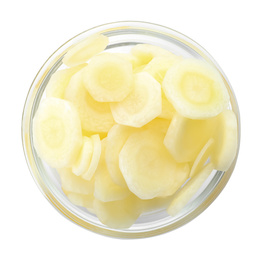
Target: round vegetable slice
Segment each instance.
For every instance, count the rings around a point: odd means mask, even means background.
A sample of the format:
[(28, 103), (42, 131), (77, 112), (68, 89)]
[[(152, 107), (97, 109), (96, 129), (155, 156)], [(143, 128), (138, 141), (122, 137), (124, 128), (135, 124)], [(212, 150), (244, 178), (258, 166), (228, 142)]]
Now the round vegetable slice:
[(77, 176), (72, 172), (71, 168), (60, 168), (62, 169), (57, 169), (57, 171), (59, 174), (60, 175), (62, 188), (65, 193), (71, 192), (80, 194), (85, 195), (93, 194), (94, 190), (94, 178), (90, 181), (85, 180), (79, 176)]
[(172, 216), (174, 216), (178, 214), (188, 203), (200, 188), (211, 173), (213, 171), (214, 167), (212, 163), (209, 163), (198, 173), (194, 176), (176, 193), (175, 197), (169, 206), (167, 210), (168, 214)]
[(124, 198), (128, 197), (131, 193), (128, 189), (127, 187), (122, 187), (113, 182), (106, 165), (105, 158), (105, 152), (106, 140), (105, 138), (102, 142), (102, 148), (101, 157), (97, 168), (95, 174), (95, 185), (94, 196), (101, 201), (106, 202), (124, 199)]
[(63, 59), (63, 63), (68, 66), (71, 67), (83, 63), (87, 61), (93, 56), (101, 52), (105, 49), (109, 42), (107, 37), (101, 34), (95, 34), (90, 36), (73, 46), (65, 55)]
[(204, 119), (215, 116), (222, 112), (229, 105), (229, 95), (225, 85), (218, 71), (213, 67), (204, 61), (196, 59), (184, 59), (175, 66), (171, 67), (167, 72), (163, 81), (162, 86), (167, 98), (175, 108), (178, 113), (185, 117), (193, 119)]
[(70, 68), (57, 71), (52, 75), (46, 87), (46, 96), (49, 97), (54, 97), (64, 99), (65, 92), (66, 88), (68, 85), (72, 76), (87, 65), (88, 64), (83, 64)]
[(117, 55), (110, 53), (104, 53), (94, 57), (90, 60), (89, 65), (84, 71), (83, 77), (83, 81), (86, 88), (90, 94), (96, 101), (103, 102), (116, 102), (121, 101), (132, 91), (133, 87), (133, 74), (132, 67), (131, 63), (127, 60)]
[[(107, 137), (105, 156), (106, 164), (112, 179), (117, 184), (124, 187), (128, 187), (121, 172), (119, 166), (119, 155), (121, 150), (129, 136), (138, 130), (134, 128), (116, 124), (109, 131)], [(158, 132), (165, 137), (165, 135), (169, 126), (170, 122), (169, 120), (156, 118), (149, 123), (144, 126), (143, 129)]]
[(50, 97), (41, 102), (33, 120), (33, 140), (34, 146), (39, 156), (44, 160), (52, 167), (57, 168), (70, 167), (74, 162), (82, 146), (82, 134), (80, 118), (76, 109), (70, 102), (56, 98)]
[(129, 137), (122, 149), (119, 156), (119, 163), (120, 169), (129, 188), (135, 195), (142, 199), (151, 199), (158, 196), (168, 196), (174, 193), (186, 180), (189, 174), (189, 168), (188, 164), (178, 164), (169, 153), (163, 144), (163, 136), (150, 130), (143, 131), (140, 131), (133, 134)]
[(183, 117), (176, 113), (173, 118), (171, 122), (165, 137), (164, 140), (164, 144), (168, 150), (177, 162), (187, 162), (194, 161), (200, 151), (205, 144), (211, 136), (213, 132), (215, 126), (214, 121), (209, 119), (205, 120), (194, 120)]
[(215, 143), (214, 150), (213, 148), (211, 159), (214, 164), (217, 170), (226, 171), (230, 166), (235, 159), (238, 147), (238, 138), (237, 121), (235, 113), (231, 110), (225, 110), (216, 118), (217, 124), (216, 132), (214, 133)]
[(114, 119), (117, 123), (129, 126), (137, 127), (141, 127), (146, 124), (152, 120), (160, 114), (162, 109), (161, 92), (161, 87), (159, 83), (151, 76), (145, 72), (141, 72), (134, 75), (134, 88), (132, 92), (122, 101), (117, 103), (111, 103), (110, 105), (111, 109)]
[(72, 169), (73, 173), (78, 176), (82, 175), (88, 168), (90, 164), (93, 152), (93, 143), (91, 138), (84, 136), (83, 139), (83, 143), (82, 148), (78, 157), (74, 164), (73, 163)]
[(106, 147), (105, 154), (105, 159), (107, 167), (107, 168), (112, 179), (115, 183), (123, 187), (127, 187), (126, 183), (122, 174), (119, 167), (119, 155), (122, 148), (130, 134), (134, 132), (136, 130), (133, 128), (116, 124), (109, 131), (107, 137)]
[(97, 135), (92, 135), (91, 137), (93, 148), (93, 152), (92, 156), (91, 161), (88, 168), (88, 169), (80, 176), (86, 180), (91, 180), (96, 170), (100, 159), (101, 153), (101, 144), (100, 137), (97, 133)]
[(94, 200), (94, 208), (97, 216), (101, 222), (111, 228), (115, 228), (122, 229), (128, 228), (133, 225), (142, 212), (142, 208), (140, 200), (132, 194), (128, 197), (122, 200), (107, 202), (103, 202), (97, 199)]
[(109, 103), (104, 103), (95, 101), (90, 95), (84, 86), (82, 79), (83, 69), (74, 75), (70, 81), (68, 86), (67, 86), (65, 94), (65, 98), (73, 103), (77, 109), (79, 113), (82, 125), (83, 130), (87, 132), (97, 133), (101, 133), (106, 132), (114, 125), (114, 120), (110, 108)]

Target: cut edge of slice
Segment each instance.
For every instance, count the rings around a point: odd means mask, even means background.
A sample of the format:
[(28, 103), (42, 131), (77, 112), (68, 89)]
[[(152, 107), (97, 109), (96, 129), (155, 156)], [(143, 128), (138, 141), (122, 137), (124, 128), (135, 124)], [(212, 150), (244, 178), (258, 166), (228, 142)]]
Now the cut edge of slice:
[(199, 172), (211, 155), (211, 152), (213, 148), (215, 142), (213, 138), (210, 138), (199, 153), (194, 162), (191, 169), (190, 174), (190, 178), (191, 178)]
[(176, 193), (174, 198), (171, 203), (167, 209), (168, 214), (171, 216), (176, 216), (183, 209), (202, 186), (203, 184), (212, 172), (214, 168), (214, 167), (213, 163), (209, 163), (198, 173), (192, 178)]
[(93, 152), (91, 160), (89, 167), (87, 171), (81, 175), (82, 178), (86, 180), (91, 180), (96, 170), (100, 159), (101, 153), (101, 144), (100, 137), (97, 133), (97, 135), (92, 135), (91, 137), (93, 144)]
[(211, 159), (215, 166), (217, 170), (222, 171), (226, 171), (230, 167), (236, 156), (238, 147), (238, 132), (237, 119), (235, 113), (231, 110), (225, 110), (215, 119), (218, 120), (218, 126), (214, 135), (215, 141), (216, 139), (216, 144), (212, 153)]
[(90, 164), (93, 152), (93, 144), (92, 139), (86, 136), (83, 136), (83, 145), (81, 149), (80, 153), (77, 159), (73, 165), (72, 168), (73, 173), (78, 176), (82, 175), (88, 168)]

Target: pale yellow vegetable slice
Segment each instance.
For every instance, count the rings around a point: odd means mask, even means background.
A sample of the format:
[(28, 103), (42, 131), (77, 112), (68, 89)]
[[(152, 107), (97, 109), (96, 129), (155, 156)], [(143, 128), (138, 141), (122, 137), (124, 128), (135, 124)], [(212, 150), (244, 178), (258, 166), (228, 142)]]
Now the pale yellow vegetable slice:
[(199, 172), (203, 167), (207, 161), (211, 156), (214, 145), (215, 142), (213, 138), (210, 138), (208, 141), (201, 150), (195, 160), (191, 168), (190, 175), (189, 177), (191, 178)]
[(57, 71), (52, 75), (46, 87), (46, 96), (49, 97), (54, 97), (64, 99), (65, 92), (66, 88), (68, 85), (72, 76), (87, 65), (88, 64), (80, 64), (80, 65), (70, 68)]
[(82, 134), (80, 118), (76, 109), (72, 103), (61, 99), (50, 97), (41, 102), (33, 120), (33, 138), (34, 146), (39, 156), (52, 167), (57, 168), (70, 167), (74, 162), (82, 146)]
[(93, 194), (86, 195), (70, 192), (71, 193), (67, 193), (67, 196), (70, 201), (75, 205), (79, 206), (84, 207), (90, 210), (90, 209), (94, 209), (93, 208), (94, 197)]
[(122, 174), (119, 167), (119, 155), (122, 148), (130, 134), (135, 131), (135, 129), (130, 127), (125, 126), (116, 124), (109, 130), (106, 141), (105, 159), (107, 167), (107, 168), (112, 179), (115, 183), (123, 187), (127, 187), (126, 183)]
[(117, 123), (129, 126), (137, 127), (141, 127), (151, 121), (161, 113), (162, 108), (161, 91), (161, 87), (159, 83), (151, 76), (147, 72), (143, 72), (135, 74), (134, 79), (134, 86), (133, 90), (123, 101), (115, 103), (111, 103), (110, 106), (114, 119)]
[(211, 159), (215, 166), (216, 170), (226, 171), (230, 167), (236, 156), (238, 147), (238, 138), (237, 119), (235, 113), (231, 110), (225, 110), (216, 118), (217, 124), (216, 132), (214, 134), (215, 142), (215, 146), (213, 150)]
[(57, 169), (57, 171), (59, 174), (61, 179), (61, 183), (63, 191), (67, 194), (70, 192), (76, 193), (84, 195), (94, 194), (94, 177), (93, 179), (89, 181), (85, 180), (79, 176), (77, 176), (72, 172), (71, 168), (60, 168), (62, 169)]
[(63, 59), (63, 63), (68, 66), (72, 67), (85, 62), (87, 61), (93, 56), (101, 52), (105, 49), (109, 42), (107, 37), (101, 34), (95, 34), (88, 37), (75, 45), (69, 49), (69, 50), (65, 55)]
[(104, 53), (94, 57), (90, 60), (89, 65), (84, 71), (83, 77), (83, 81), (86, 88), (90, 94), (96, 101), (103, 102), (117, 102), (121, 101), (132, 91), (133, 87), (133, 74), (132, 67), (131, 63), (127, 60), (119, 56), (112, 53)]
[(193, 119), (204, 119), (216, 116), (224, 110), (229, 105), (229, 95), (224, 82), (219, 73), (214, 67), (204, 61), (196, 59), (184, 59), (175, 66), (171, 67), (167, 72), (163, 81), (162, 86), (167, 98), (172, 104), (178, 113), (185, 117)]
[(164, 144), (168, 150), (177, 162), (185, 162), (194, 161), (200, 151), (205, 144), (211, 136), (213, 132), (215, 125), (213, 121), (208, 119), (206, 120), (194, 120), (183, 117), (176, 113), (173, 118), (164, 139)]
[(178, 164), (169, 153), (163, 144), (163, 136), (159, 133), (149, 130), (139, 131), (133, 134), (128, 138), (119, 155), (119, 163), (120, 169), (129, 188), (135, 195), (142, 199), (151, 199), (158, 196), (168, 196), (174, 193), (186, 180), (189, 174), (189, 168), (188, 164)]
[(94, 200), (94, 208), (97, 216), (101, 222), (111, 228), (122, 229), (128, 228), (133, 225), (142, 212), (142, 208), (140, 200), (134, 195), (130, 195), (130, 196), (122, 200), (107, 202), (103, 202), (97, 199)]
[(184, 208), (197, 192), (198, 191), (214, 169), (213, 163), (209, 163), (198, 173), (192, 178), (176, 193), (175, 197), (167, 209), (168, 214), (172, 216), (176, 215)]
[(144, 67), (143, 71), (147, 72), (151, 75), (161, 84), (162, 84), (162, 82), (168, 69), (174, 65), (175, 65), (180, 62), (183, 58), (179, 56), (173, 55), (168, 55), (166, 56), (159, 56), (155, 57)]
[(131, 54), (138, 58), (139, 59), (141, 64), (146, 64), (150, 62), (154, 57), (161, 56), (170, 56), (174, 55), (170, 52), (158, 46), (156, 46), (148, 44), (138, 44), (131, 48)]
[(101, 154), (101, 144), (100, 137), (97, 133), (97, 135), (92, 135), (91, 138), (93, 147), (93, 151), (91, 160), (88, 169), (80, 176), (84, 179), (87, 180), (91, 180), (94, 175), (94, 174), (96, 170), (97, 169)]
[(74, 75), (70, 81), (69, 85), (67, 86), (65, 94), (65, 98), (73, 103), (77, 109), (81, 119), (82, 127), (86, 134), (93, 133), (93, 134), (98, 133), (108, 132), (108, 131), (114, 124), (114, 120), (108, 103), (97, 102), (91, 97), (89, 93), (84, 86), (82, 79), (83, 69)]
[[(121, 172), (119, 166), (119, 154), (121, 150), (129, 136), (137, 130), (137, 129), (130, 127), (125, 126), (116, 124), (109, 130), (107, 138), (105, 156), (106, 164), (112, 179), (117, 184), (124, 187), (128, 187)], [(156, 118), (149, 123), (145, 125), (142, 129), (147, 130), (158, 132), (162, 135), (166, 136), (165, 135), (169, 126), (170, 122), (169, 120), (162, 119)]]
[(127, 197), (132, 194), (131, 193), (127, 187), (122, 187), (113, 182), (113, 181), (106, 165), (105, 157), (106, 143), (107, 139), (105, 139), (101, 141), (102, 146), (102, 150), (100, 160), (97, 168), (95, 174), (95, 184), (94, 197), (103, 202), (115, 201), (116, 200), (121, 200)]
[(86, 136), (84, 136), (83, 139), (83, 143), (82, 148), (78, 157), (74, 164), (73, 163), (72, 169), (73, 173), (78, 176), (82, 175), (88, 168), (90, 164), (92, 158), (93, 152), (93, 144), (92, 139)]

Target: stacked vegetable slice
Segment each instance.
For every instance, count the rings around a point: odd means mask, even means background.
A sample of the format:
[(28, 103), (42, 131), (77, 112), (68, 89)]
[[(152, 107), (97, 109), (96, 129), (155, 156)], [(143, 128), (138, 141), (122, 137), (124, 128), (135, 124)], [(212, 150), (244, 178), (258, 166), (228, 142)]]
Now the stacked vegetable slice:
[(64, 64), (69, 67), (53, 74), (47, 87), (46, 98), (41, 102), (33, 120), (33, 142), (38, 155), (52, 167), (56, 168), (61, 178), (62, 190), (73, 204), (86, 208), (97, 216), (102, 223), (113, 228), (129, 228), (143, 212), (167, 208), (168, 214), (175, 216), (192, 198), (213, 170), (226, 171), (234, 161), (237, 151), (237, 120), (233, 111), (228, 109), (229, 95), (225, 85), (218, 71), (211, 65), (201, 60), (180, 57), (160, 47), (146, 44), (140, 44), (133, 47), (130, 53), (108, 53), (105, 49), (108, 43), (107, 36), (95, 34), (70, 48), (63, 58)]

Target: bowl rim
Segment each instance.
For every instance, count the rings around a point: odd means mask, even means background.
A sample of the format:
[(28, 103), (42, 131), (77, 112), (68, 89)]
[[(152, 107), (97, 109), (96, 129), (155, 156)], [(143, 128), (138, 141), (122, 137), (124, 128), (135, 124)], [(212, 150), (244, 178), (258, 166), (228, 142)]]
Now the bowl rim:
[[(171, 231), (184, 225), (198, 216), (216, 199), (223, 189), (231, 176), (234, 169), (239, 151), (241, 131), (240, 114), (236, 98), (233, 90), (226, 76), (220, 67), (210, 54), (194, 40), (179, 32), (168, 27), (153, 23), (141, 21), (131, 21), (127, 20), (103, 24), (86, 30), (78, 34), (70, 39), (58, 48), (44, 63), (36, 75), (28, 91), (22, 114), (22, 122), (21, 126), (22, 144), (25, 157), (28, 167), (33, 178), (39, 189), (45, 197), (54, 207), (58, 211), (65, 217), (74, 223), (91, 231), (104, 235), (117, 238), (140, 238), (154, 236)], [(62, 58), (74, 41), (79, 41), (91, 34), (99, 32), (103, 33), (112, 30), (121, 29), (128, 29), (135, 28), (148, 31), (148, 30), (155, 31), (176, 39), (187, 45), (203, 56), (207, 61), (215, 66), (221, 74), (228, 88), (231, 100), (232, 108), (236, 115), (238, 126), (238, 145), (236, 157), (230, 167), (222, 176), (219, 181), (202, 203), (187, 215), (180, 219), (166, 226), (146, 231), (130, 232), (127, 230), (112, 229), (107, 227), (103, 228), (87, 222), (82, 219), (61, 204), (60, 202), (44, 184), (39, 175), (34, 156), (32, 152), (32, 147), (30, 134), (31, 118), (31, 109), (36, 101), (35, 99), (41, 88), (41, 83), (45, 78), (49, 76), (49, 72), (52, 66), (55, 66), (57, 61)]]

